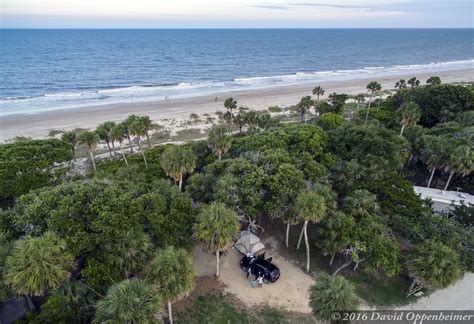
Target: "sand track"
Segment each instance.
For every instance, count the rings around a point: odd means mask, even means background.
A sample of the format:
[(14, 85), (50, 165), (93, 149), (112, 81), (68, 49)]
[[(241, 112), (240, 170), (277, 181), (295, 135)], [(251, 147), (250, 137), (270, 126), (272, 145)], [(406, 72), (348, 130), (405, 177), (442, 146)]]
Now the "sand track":
[[(226, 255), (221, 258), (221, 275), (220, 280), (225, 286), (225, 292), (229, 293), (240, 299), (243, 303), (249, 307), (253, 307), (266, 305), (274, 308), (297, 313), (307, 314), (311, 313), (311, 309), (309, 305), (309, 289), (314, 284), (314, 280), (302, 270), (289, 261), (283, 258), (278, 252), (278, 244), (276, 240), (270, 237), (263, 242), (267, 247), (267, 257), (273, 257), (273, 262), (280, 268), (281, 276), (277, 282), (263, 285), (263, 288), (252, 288), (250, 284), (250, 278), (246, 279), (246, 273), (241, 270), (239, 263), (242, 257), (240, 253), (234, 249), (229, 249)], [(203, 276), (215, 274), (216, 261), (214, 256), (206, 251), (202, 246), (197, 246), (194, 253), (193, 262), (196, 268), (198, 276)]]

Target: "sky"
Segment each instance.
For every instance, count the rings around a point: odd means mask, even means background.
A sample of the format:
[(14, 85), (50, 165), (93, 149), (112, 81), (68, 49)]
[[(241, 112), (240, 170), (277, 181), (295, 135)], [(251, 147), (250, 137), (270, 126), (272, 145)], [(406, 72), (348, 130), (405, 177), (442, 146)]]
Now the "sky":
[(473, 6), (474, 0), (332, 0), (270, 0), (266, 1), (248, 0), (68, 0), (0, 0), (0, 28), (7, 28), (462, 28), (473, 28)]

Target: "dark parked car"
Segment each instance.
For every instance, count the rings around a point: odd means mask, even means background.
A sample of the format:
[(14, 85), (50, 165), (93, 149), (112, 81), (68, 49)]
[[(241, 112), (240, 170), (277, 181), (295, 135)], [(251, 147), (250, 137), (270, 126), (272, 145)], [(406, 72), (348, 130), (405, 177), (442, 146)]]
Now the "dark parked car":
[(245, 272), (249, 273), (249, 267), (250, 269), (250, 274), (257, 276), (260, 274), (262, 274), (266, 283), (271, 282), (275, 282), (280, 276), (280, 271), (278, 267), (271, 263), (272, 258), (265, 259), (265, 254), (259, 256), (250, 256), (252, 257), (247, 256), (243, 257), (240, 263), (241, 269)]

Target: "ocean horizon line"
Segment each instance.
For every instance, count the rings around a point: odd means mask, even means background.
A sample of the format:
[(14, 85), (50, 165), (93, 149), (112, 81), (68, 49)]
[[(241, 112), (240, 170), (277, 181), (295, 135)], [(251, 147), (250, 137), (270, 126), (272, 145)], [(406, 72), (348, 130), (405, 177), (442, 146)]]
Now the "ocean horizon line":
[(26, 28), (20, 27), (0, 27), (0, 30), (201, 30), (199, 31), (206, 30), (474, 30), (474, 27), (262, 27), (189, 27), (112, 27), (83, 27), (79, 28), (73, 27), (30, 27)]

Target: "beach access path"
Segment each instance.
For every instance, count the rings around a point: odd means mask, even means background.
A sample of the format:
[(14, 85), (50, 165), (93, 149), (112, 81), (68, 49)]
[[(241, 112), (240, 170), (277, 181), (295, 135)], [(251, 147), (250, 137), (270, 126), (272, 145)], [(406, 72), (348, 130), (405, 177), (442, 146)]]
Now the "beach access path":
[(415, 76), (424, 82), (431, 75), (438, 75), (444, 83), (455, 82), (474, 82), (474, 68), (471, 69), (457, 70), (413, 75), (409, 74), (378, 77), (371, 77), (371, 79), (361, 79), (359, 75), (359, 80), (351, 80), (332, 82), (316, 82), (309, 84), (285, 86), (276, 86), (271, 88), (229, 92), (197, 97), (165, 100), (153, 102), (143, 102), (112, 104), (88, 107), (72, 108), (52, 111), (35, 114), (27, 114), (9, 115), (0, 117), (0, 142), (19, 136), (36, 138), (47, 137), (50, 130), (71, 130), (75, 128), (93, 128), (105, 121), (112, 121), (119, 122), (125, 119), (129, 114), (147, 115), (154, 121), (176, 118), (188, 117), (191, 113), (202, 114), (213, 114), (224, 109), (223, 103), (226, 98), (232, 97), (238, 101), (238, 105), (257, 110), (267, 109), (268, 107), (277, 105), (282, 107), (294, 105), (304, 96), (311, 95), (314, 86), (321, 85), (325, 90), (325, 97), (333, 92), (350, 94), (367, 93), (366, 84), (371, 81), (376, 80), (382, 84), (382, 89), (393, 89), (395, 82), (402, 78), (406, 79)]

